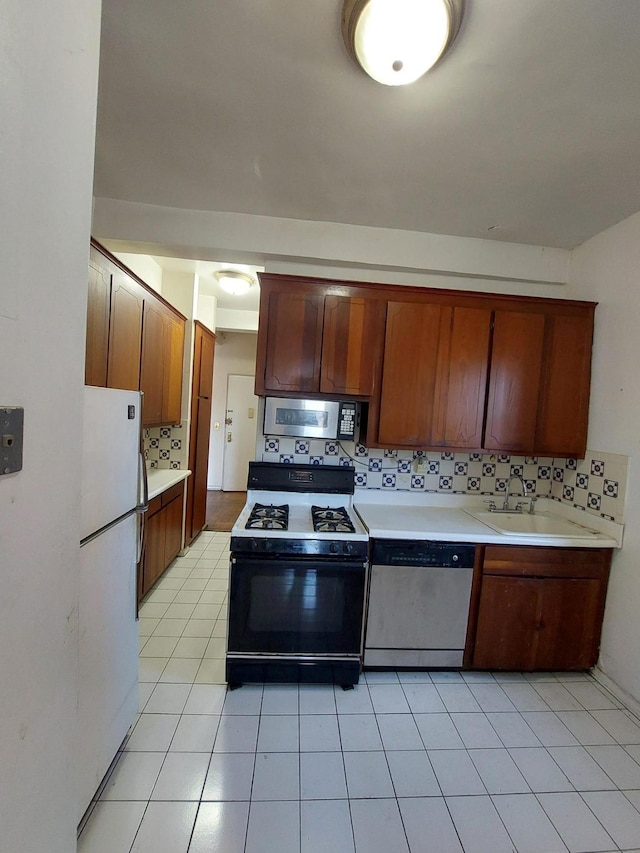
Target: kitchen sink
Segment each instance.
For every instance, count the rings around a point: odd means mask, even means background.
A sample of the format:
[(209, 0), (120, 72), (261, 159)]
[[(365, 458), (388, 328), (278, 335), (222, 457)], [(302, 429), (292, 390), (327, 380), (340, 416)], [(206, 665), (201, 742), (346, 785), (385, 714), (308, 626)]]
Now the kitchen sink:
[(485, 510), (474, 511), (469, 509), (466, 512), (474, 518), (490, 527), (495, 531), (513, 536), (527, 536), (538, 535), (546, 537), (577, 538), (591, 538), (599, 534), (598, 532), (558, 516), (543, 512), (531, 514), (527, 513), (510, 513), (492, 512)]

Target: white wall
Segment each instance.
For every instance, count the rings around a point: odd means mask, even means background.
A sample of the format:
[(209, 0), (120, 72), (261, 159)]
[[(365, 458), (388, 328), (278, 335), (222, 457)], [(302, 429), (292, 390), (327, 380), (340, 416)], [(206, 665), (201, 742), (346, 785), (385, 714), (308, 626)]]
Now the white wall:
[(71, 853), (76, 847), (75, 756), (77, 690), (80, 455), (88, 253), (90, 226), (100, 19), (100, 1), (3, 0), (0, 33), (0, 63), (2, 67), (2, 154), (0, 158), (0, 221), (0, 405), (20, 405), (25, 409), (24, 468), (17, 474), (0, 476), (0, 849), (9, 853)]
[(153, 288), (158, 294), (163, 294), (163, 271), (161, 266), (150, 256), (141, 254), (123, 253), (113, 253), (120, 261), (143, 280), (148, 286)]
[[(227, 381), (228, 374), (255, 375), (255, 367), (257, 335), (250, 333), (223, 332), (216, 335), (210, 443), (208, 478), (208, 489), (220, 489), (222, 485), (224, 442), (225, 433), (224, 424), (226, 407)], [(215, 422), (220, 423), (220, 429), (215, 429)]]
[(630, 456), (626, 504), (625, 531), (623, 549), (615, 555), (609, 586), (599, 666), (603, 672), (640, 704), (640, 495), (640, 370), (640, 336), (638, 332), (640, 313), (640, 213), (595, 237), (574, 251), (571, 263), (569, 293), (570, 297), (597, 301), (588, 447)]

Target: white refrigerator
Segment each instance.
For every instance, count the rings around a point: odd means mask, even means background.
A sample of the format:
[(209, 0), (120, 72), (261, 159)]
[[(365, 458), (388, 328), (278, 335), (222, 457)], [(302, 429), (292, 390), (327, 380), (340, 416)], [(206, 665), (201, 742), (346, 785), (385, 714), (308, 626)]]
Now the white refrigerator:
[(85, 386), (82, 459), (79, 620), (78, 787), (78, 822), (84, 814), (136, 716), (138, 705), (138, 643), (136, 573), (141, 550), (144, 512), (148, 503), (145, 462), (142, 451), (141, 428), (142, 395), (138, 392)]

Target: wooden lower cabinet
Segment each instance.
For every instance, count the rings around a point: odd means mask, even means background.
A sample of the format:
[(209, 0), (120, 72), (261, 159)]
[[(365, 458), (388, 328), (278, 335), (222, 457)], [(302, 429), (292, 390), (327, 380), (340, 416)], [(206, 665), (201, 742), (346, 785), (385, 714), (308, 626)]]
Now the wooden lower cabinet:
[(150, 502), (145, 523), (145, 539), (143, 557), (140, 566), (138, 590), (140, 599), (147, 593), (180, 551), (182, 544), (182, 530), (184, 483), (180, 482), (165, 491)]
[(472, 599), (466, 664), (474, 669), (511, 670), (522, 671), (585, 670), (595, 665), (598, 657), (602, 622), (611, 557), (611, 549), (579, 549), (524, 546), (485, 546), (483, 560), (478, 561)]

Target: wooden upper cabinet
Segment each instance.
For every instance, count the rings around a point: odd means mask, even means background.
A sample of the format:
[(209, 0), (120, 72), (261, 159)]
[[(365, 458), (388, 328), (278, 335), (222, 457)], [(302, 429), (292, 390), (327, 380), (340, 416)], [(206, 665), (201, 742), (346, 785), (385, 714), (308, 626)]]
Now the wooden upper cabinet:
[(179, 423), (181, 419), (185, 327), (184, 320), (166, 309), (164, 320), (164, 366), (163, 389), (163, 406), (162, 415), (164, 423), (175, 424)]
[(86, 338), (85, 379), (85, 384), (103, 387), (107, 386), (107, 374), (111, 285), (113, 269), (107, 260), (92, 246), (90, 250)]
[(182, 374), (184, 335), (184, 320), (149, 293), (145, 298), (144, 309), (140, 387), (144, 394), (143, 403), (143, 424), (147, 427), (179, 423), (181, 418)]
[(545, 332), (545, 315), (541, 313), (520, 313), (516, 311), (497, 310), (495, 314), (493, 338), (491, 370), (488, 397), (485, 449), (527, 453), (534, 449)]
[(330, 394), (357, 396), (370, 396), (374, 391), (380, 369), (385, 321), (385, 301), (363, 297), (339, 296), (329, 294), (325, 297), (320, 378), (320, 392)]
[(593, 308), (574, 315), (555, 314), (547, 318), (547, 336), (535, 446), (539, 455), (585, 457), (586, 444), (590, 390), (591, 358), (593, 335)]
[(275, 392), (300, 392), (317, 393), (320, 388), (320, 358), (322, 342), (323, 312), (324, 297), (321, 293), (295, 292), (272, 292), (268, 294), (268, 309), (266, 313), (266, 342), (262, 388), (256, 374), (256, 393)]
[(491, 321), (491, 311), (487, 309), (456, 307), (450, 305), (409, 302), (389, 302), (387, 308), (387, 319), (377, 441), (382, 446), (431, 446), (476, 448), (481, 446)]
[(442, 323), (439, 349), (434, 422), (430, 443), (435, 446), (475, 449), (481, 446), (483, 438), (483, 424), (489, 355), (491, 316), (491, 309), (464, 307), (448, 308)]
[(145, 291), (135, 280), (121, 269), (116, 268), (113, 274), (112, 281), (110, 309), (110, 324), (107, 381), (108, 387), (126, 390), (139, 390), (143, 307)]
[(387, 316), (377, 440), (381, 445), (392, 447), (399, 445), (412, 446), (424, 446), (429, 444), (433, 425), (438, 351), (441, 323), (446, 322), (442, 307), (438, 305), (403, 302), (389, 302), (387, 306)]
[(594, 306), (589, 303), (572, 303), (548, 301), (545, 305), (528, 311), (496, 310), (495, 315), (491, 369), (488, 396), (485, 449), (537, 455), (584, 457), (586, 448)]

